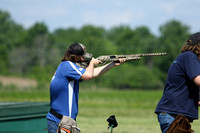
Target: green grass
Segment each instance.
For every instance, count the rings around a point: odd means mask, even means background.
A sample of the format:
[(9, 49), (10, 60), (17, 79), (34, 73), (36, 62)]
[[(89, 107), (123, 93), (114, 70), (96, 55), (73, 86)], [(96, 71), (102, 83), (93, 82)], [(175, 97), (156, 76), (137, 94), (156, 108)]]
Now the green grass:
[(95, 90), (93, 91), (86, 91), (82, 90), (80, 94), (79, 109), (79, 114), (77, 118), (78, 124), (81, 129), (83, 133), (107, 133), (111, 131), (106, 129), (108, 124), (106, 120), (110, 115), (115, 115), (119, 125), (118, 127), (113, 129), (113, 132), (120, 133), (147, 133), (145, 132), (152, 133), (160, 133), (159, 126), (157, 122), (156, 115), (154, 114), (154, 110), (156, 106), (157, 102), (160, 97), (162, 93), (161, 91), (142, 91), (138, 90), (130, 91), (132, 90), (120, 91), (116, 90), (112, 91), (108, 90), (100, 91)]
[(49, 93), (46, 91), (3, 91), (5, 92), (1, 92), (0, 95), (0, 101), (3, 102), (49, 102)]
[[(156, 114), (154, 114), (154, 111), (158, 102), (162, 95), (162, 91), (160, 90), (129, 90), (120, 91), (120, 90), (101, 89), (91, 90), (80, 89), (79, 102), (79, 113), (77, 119), (77, 123), (80, 128), (82, 133), (108, 133), (111, 131), (107, 129), (108, 123), (106, 120), (108, 117), (114, 114), (116, 117), (119, 126), (113, 129), (113, 133), (161, 133), (159, 125)], [(48, 90), (44, 91), (4, 91), (0, 93), (0, 101), (32, 101), (37, 102), (44, 101), (49, 102), (49, 94)], [(200, 122), (197, 120), (192, 124), (192, 128), (197, 132), (200, 132), (200, 128), (199, 126)]]

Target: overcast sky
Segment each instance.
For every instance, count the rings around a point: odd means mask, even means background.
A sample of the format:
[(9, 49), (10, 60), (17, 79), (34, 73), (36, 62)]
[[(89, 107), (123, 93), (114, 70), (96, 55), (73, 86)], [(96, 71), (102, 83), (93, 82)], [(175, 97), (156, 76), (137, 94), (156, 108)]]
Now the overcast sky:
[(124, 25), (128, 25), (132, 28), (135, 28), (139, 26), (147, 26), (153, 34), (159, 34), (159, 27), (165, 23), (170, 20), (175, 19), (186, 25), (187, 25), (191, 28), (191, 32), (195, 32), (200, 31), (200, 0), (0, 0), (0, 9), (4, 11), (8, 11), (15, 22), (21, 24), (26, 28), (28, 28), (36, 22), (44, 22), (48, 27), (50, 31), (52, 31), (58, 28), (65, 28), (72, 27), (79, 28), (86, 24), (91, 24), (95, 26), (102, 26), (107, 29), (111, 28), (114, 26)]

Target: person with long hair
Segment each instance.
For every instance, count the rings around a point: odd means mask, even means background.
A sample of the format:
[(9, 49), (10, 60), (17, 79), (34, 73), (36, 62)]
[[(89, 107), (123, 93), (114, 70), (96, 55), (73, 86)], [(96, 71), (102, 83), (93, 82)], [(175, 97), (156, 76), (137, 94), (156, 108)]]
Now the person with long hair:
[[(162, 133), (166, 133), (169, 128), (176, 119), (178, 115), (182, 115), (186, 118), (188, 122), (193, 122), (193, 120), (198, 119), (198, 104), (199, 98), (200, 76), (200, 32), (199, 32), (192, 34), (186, 41), (182, 47), (181, 52), (171, 65), (168, 71), (168, 74), (162, 98), (160, 100), (156, 108), (155, 112), (157, 115), (160, 126)], [(183, 130), (182, 133), (184, 133)]]
[(97, 77), (101, 76), (112, 68), (116, 66), (118, 66), (126, 60), (120, 58), (118, 62), (111, 62), (102, 66), (96, 67), (99, 63), (102, 63), (98, 59), (92, 58), (88, 66), (89, 67), (83, 68), (76, 64), (77, 63), (85, 61), (85, 58), (91, 58), (92, 55), (89, 53), (87, 53), (86, 48), (83, 44), (79, 43), (75, 43), (71, 45), (70, 45), (65, 53), (61, 63), (59, 65), (55, 73), (52, 78), (50, 85), (50, 106), (51, 108), (47, 115), (48, 128), (48, 132), (51, 133), (55, 133), (60, 132), (71, 133), (73, 130), (73, 133), (78, 133), (80, 132), (78, 128), (77, 129), (76, 119), (78, 112), (79, 87), (79, 82), (85, 80), (90, 80)]

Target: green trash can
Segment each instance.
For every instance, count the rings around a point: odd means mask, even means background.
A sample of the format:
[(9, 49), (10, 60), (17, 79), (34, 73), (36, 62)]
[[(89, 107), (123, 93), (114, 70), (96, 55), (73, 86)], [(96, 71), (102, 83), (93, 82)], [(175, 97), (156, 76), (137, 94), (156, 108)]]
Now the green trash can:
[(32, 102), (14, 103), (4, 102), (0, 102), (0, 133), (48, 133), (47, 128), (47, 123), (46, 116), (49, 109), (50, 108), (49, 103), (45, 102)]

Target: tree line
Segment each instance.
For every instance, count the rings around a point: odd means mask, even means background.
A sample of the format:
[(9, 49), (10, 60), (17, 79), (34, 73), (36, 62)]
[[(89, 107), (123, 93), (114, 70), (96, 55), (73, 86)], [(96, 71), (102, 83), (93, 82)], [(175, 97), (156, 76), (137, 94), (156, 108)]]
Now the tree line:
[(0, 75), (15, 75), (37, 79), (41, 86), (43, 84), (49, 83), (68, 46), (75, 42), (79, 42), (85, 44), (88, 52), (92, 53), (96, 57), (101, 55), (132, 54), (162, 52), (167, 52), (168, 56), (160, 56), (144, 57), (140, 60), (127, 62), (117, 68), (115, 68), (101, 77), (93, 80), (81, 83), (83, 87), (97, 88), (95, 86), (122, 89), (158, 89), (163, 88), (167, 74), (168, 69), (173, 61), (180, 52), (180, 49), (184, 42), (190, 34), (190, 27), (176, 20), (171, 20), (167, 22), (159, 27), (159, 36), (153, 35), (147, 26), (141, 26), (134, 29), (127, 25), (121, 25), (112, 27), (108, 29), (101, 27), (90, 25), (85, 25), (80, 28), (69, 27), (67, 28), (58, 28), (51, 33), (45, 23), (41, 22), (37, 22), (32, 26), (26, 30), (22, 25), (16, 23), (10, 16), (9, 12), (0, 10), (0, 71)]

